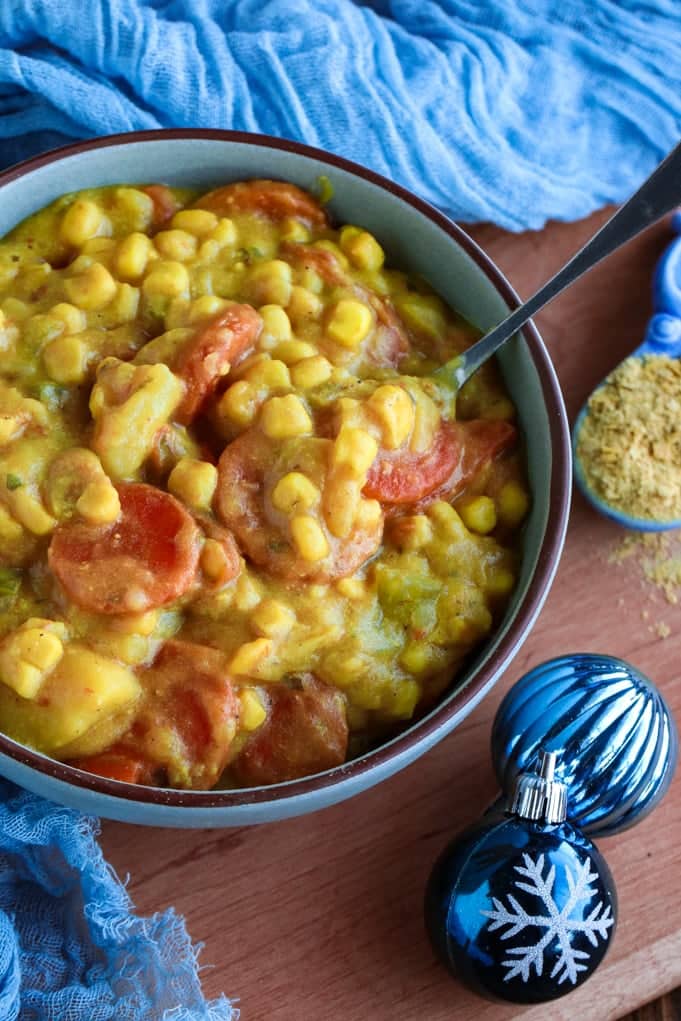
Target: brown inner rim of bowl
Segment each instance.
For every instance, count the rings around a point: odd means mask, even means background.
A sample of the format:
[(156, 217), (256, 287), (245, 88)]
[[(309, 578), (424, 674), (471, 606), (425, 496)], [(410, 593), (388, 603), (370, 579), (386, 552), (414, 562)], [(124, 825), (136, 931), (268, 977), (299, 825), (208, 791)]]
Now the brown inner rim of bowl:
[[(32, 751), (0, 734), (0, 751), (17, 761), (68, 784), (128, 800), (179, 807), (202, 808), (252, 805), (298, 797), (359, 776), (381, 765), (440, 730), (469, 706), (472, 710), (493, 677), (505, 667), (513, 654), (517, 634), (524, 633), (542, 602), (561, 548), (569, 507), (571, 471), (569, 433), (562, 397), (547, 351), (532, 322), (521, 330), (537, 369), (549, 417), (552, 458), (549, 513), (545, 533), (535, 572), (509, 632), (504, 636), (494, 654), (466, 686), (406, 732), (378, 748), (325, 773), (268, 787), (206, 792), (184, 791), (138, 786), (95, 776)], [(197, 139), (231, 142), (288, 151), (330, 164), (383, 188), (420, 212), (451, 237), (483, 271), (512, 310), (520, 304), (517, 296), (497, 267), (462, 229), (432, 206), (390, 180), (351, 161), (294, 141), (247, 133), (205, 129), (186, 129), (133, 132), (102, 137), (62, 147), (24, 162), (0, 174), (0, 187), (41, 167), (71, 155), (132, 142)]]

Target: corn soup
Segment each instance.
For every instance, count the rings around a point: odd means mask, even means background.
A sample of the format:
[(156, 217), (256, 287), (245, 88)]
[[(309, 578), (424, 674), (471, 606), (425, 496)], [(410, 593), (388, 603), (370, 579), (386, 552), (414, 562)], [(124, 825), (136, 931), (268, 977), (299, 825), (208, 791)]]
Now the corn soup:
[(518, 533), (530, 505), (512, 404), (493, 365), (485, 366), (452, 402), (431, 379), (435, 368), (467, 347), (478, 334), (422, 281), (387, 266), (379, 240), (357, 225), (334, 226), (316, 198), (288, 183), (256, 180), (227, 185), (204, 195), (158, 185), (105, 187), (66, 195), (20, 224), (0, 242), (0, 729), (17, 741), (103, 777), (190, 790), (273, 784), (331, 768), (381, 742), (428, 709), (447, 691), (467, 658), (491, 634), (514, 589), (519, 564)]

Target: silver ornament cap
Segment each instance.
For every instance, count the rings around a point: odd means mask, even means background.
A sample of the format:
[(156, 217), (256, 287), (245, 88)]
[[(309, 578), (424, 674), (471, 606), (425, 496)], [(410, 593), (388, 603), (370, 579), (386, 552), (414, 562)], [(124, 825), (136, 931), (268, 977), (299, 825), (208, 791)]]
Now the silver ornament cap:
[(510, 811), (521, 818), (551, 824), (557, 824), (565, 821), (567, 814), (567, 786), (555, 778), (555, 771), (558, 757), (556, 752), (540, 750), (537, 767), (534, 773), (521, 773), (517, 778), (511, 802)]

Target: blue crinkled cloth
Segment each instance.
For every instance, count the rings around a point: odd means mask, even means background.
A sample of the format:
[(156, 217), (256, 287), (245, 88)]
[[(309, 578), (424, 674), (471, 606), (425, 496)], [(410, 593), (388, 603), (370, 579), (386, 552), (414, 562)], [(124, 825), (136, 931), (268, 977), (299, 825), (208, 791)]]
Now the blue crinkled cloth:
[(162, 126), (198, 126), (240, 129), (300, 139), (360, 161), (406, 185), (460, 220), (491, 220), (513, 230), (541, 227), (548, 218), (578, 219), (605, 203), (625, 199), (678, 139), (681, 123), (681, 6), (677, 0), (367, 0), (111, 0), (1, 0), (0, 5), (0, 139), (0, 162), (6, 164), (63, 139)]
[(127, 892), (105, 861), (96, 840), (96, 822), (0, 780), (0, 1021), (236, 1021), (238, 1013), (224, 997), (207, 1004), (201, 992), (195, 953), (181, 919), (171, 911), (148, 918), (135, 917)]
[[(677, 0), (374, 0), (363, 4), (339, 0), (0, 0), (0, 167), (71, 139), (136, 129), (183, 126), (231, 128), (297, 138), (357, 160), (406, 185), (460, 220), (490, 220), (513, 230), (541, 227), (548, 218), (575, 219), (608, 202), (624, 200), (679, 138), (681, 119), (681, 9)], [(226, 1021), (237, 1014), (225, 998), (207, 1005), (201, 994), (195, 954), (181, 920), (170, 911), (147, 920), (136, 917), (126, 892), (101, 857), (94, 822), (0, 781), (0, 1021)]]

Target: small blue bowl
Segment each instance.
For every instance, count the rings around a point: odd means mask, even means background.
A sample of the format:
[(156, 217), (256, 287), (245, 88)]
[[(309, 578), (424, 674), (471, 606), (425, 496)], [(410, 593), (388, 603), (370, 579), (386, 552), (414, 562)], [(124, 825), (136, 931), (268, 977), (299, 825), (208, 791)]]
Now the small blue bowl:
[[(644, 340), (628, 357), (635, 358), (656, 355), (663, 355), (670, 358), (681, 358), (681, 236), (673, 240), (658, 263), (653, 280), (653, 296), (655, 313), (649, 321)], [(575, 481), (584, 496), (600, 513), (628, 529), (640, 531), (657, 532), (681, 528), (681, 520), (663, 521), (636, 518), (614, 508), (608, 504), (589, 486), (577, 453), (578, 438), (588, 411), (588, 400), (579, 412), (572, 431), (573, 466)], [(677, 211), (672, 218), (671, 225), (675, 232), (681, 235), (681, 211)]]

